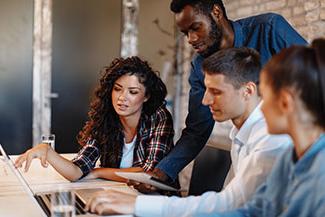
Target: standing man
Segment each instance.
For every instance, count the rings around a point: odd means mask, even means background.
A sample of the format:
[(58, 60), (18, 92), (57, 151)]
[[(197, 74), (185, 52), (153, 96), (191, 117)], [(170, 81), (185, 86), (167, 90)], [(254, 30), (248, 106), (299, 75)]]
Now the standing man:
[(222, 0), (171, 0), (170, 9), (175, 13), (176, 23), (180, 30), (187, 38), (188, 42), (195, 50), (197, 54), (192, 61), (192, 67), (189, 78), (190, 86), (188, 114), (186, 120), (186, 127), (182, 132), (182, 134), (175, 147), (157, 166), (154, 172), (157, 177), (163, 180), (175, 180), (178, 174), (187, 164), (193, 160), (205, 145), (212, 131), (214, 125), (214, 121), (209, 110), (208, 106), (203, 105), (202, 101), (205, 90), (204, 77), (201, 67), (203, 60), (215, 52), (224, 49), (234, 47), (248, 47), (256, 49), (260, 53), (262, 66), (274, 55), (284, 48), (288, 47), (294, 44), (306, 44), (306, 42), (290, 25), (282, 16), (271, 13), (250, 17), (235, 21), (229, 20)]

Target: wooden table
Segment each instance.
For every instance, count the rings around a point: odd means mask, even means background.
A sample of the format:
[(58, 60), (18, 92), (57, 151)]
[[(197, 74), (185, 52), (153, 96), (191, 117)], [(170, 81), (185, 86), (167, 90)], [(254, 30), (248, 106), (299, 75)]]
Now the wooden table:
[[(1, 156), (0, 157), (0, 216), (7, 217), (40, 217), (44, 216), (42, 209), (36, 204), (32, 200), (16, 177), (12, 172)], [(68, 181), (54, 170), (50, 165), (46, 168), (42, 167), (38, 159), (35, 159), (27, 173), (23, 172), (20, 170), (32, 191), (35, 193), (51, 191), (64, 188), (71, 189), (98, 188), (102, 188), (107, 189), (112, 188), (124, 191), (135, 191), (124, 183), (109, 181), (107, 181), (100, 179), (72, 182)], [(64, 157), (71, 159), (75, 154), (63, 154)], [(14, 162), (17, 156), (11, 156), (11, 158)]]

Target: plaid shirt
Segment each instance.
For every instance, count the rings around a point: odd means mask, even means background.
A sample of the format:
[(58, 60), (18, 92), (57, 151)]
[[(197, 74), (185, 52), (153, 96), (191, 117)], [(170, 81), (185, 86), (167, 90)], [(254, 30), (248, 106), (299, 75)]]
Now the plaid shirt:
[[(174, 146), (173, 141), (174, 132), (172, 119), (171, 115), (164, 105), (162, 105), (150, 116), (143, 115), (140, 120), (140, 127), (137, 133), (137, 137), (135, 142), (135, 146), (133, 162), (133, 167), (142, 167), (146, 171), (151, 171), (161, 159), (167, 155)], [(86, 176), (95, 166), (98, 159), (101, 158), (101, 167), (110, 167), (110, 163), (107, 154), (101, 153), (97, 143), (93, 140), (87, 143), (79, 152), (77, 156), (71, 161), (82, 170), (84, 176)], [(118, 158), (119, 164), (120, 164), (122, 157), (123, 143), (124, 139), (121, 139), (120, 146), (120, 150)]]

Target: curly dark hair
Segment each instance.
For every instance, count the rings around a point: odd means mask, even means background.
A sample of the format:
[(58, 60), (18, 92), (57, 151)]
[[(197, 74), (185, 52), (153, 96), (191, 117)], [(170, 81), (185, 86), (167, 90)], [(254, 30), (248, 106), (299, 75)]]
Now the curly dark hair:
[(226, 10), (222, 0), (172, 0), (170, 4), (170, 10), (175, 13), (179, 13), (183, 10), (185, 6), (189, 5), (196, 9), (199, 12), (205, 15), (209, 16), (212, 10), (213, 6), (215, 4), (219, 6), (223, 12), (223, 16), (228, 20)]
[(120, 120), (112, 104), (112, 91), (115, 83), (122, 75), (134, 75), (138, 77), (140, 83), (144, 85), (145, 89), (145, 95), (150, 98), (143, 104), (142, 113), (149, 116), (156, 111), (157, 108), (165, 103), (165, 98), (167, 94), (167, 90), (165, 85), (159, 77), (157, 73), (149, 66), (148, 62), (142, 60), (136, 56), (126, 58), (115, 58), (110, 65), (103, 68), (102, 71), (102, 76), (99, 84), (95, 90), (94, 97), (90, 105), (90, 110), (88, 113), (89, 119), (83, 128), (79, 133), (77, 137), (79, 144), (83, 146), (89, 141), (95, 140), (102, 152), (108, 153), (111, 168), (112, 167), (118, 167), (117, 163), (117, 159), (120, 149), (121, 142), (124, 137), (123, 130)]

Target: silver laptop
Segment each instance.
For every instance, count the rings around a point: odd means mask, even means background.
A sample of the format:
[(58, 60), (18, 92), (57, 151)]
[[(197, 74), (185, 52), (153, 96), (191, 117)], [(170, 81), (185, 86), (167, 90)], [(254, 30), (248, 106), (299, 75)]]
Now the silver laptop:
[[(50, 198), (51, 200), (51, 192), (34, 194), (32, 190), (23, 176), (20, 172), (14, 165), (10, 158), (6, 153), (0, 143), (0, 149), (2, 156), (3, 156), (6, 163), (9, 167), (10, 169), (15, 175), (27, 193), (33, 201), (34, 202), (42, 208), (44, 217), (49, 216), (47, 217), (51, 216), (51, 210), (50, 212), (51, 203)], [(93, 189), (84, 189), (76, 190), (75, 200), (76, 202), (75, 204), (76, 216), (98, 216), (93, 214), (87, 213), (86, 214), (84, 210), (85, 204), (96, 191), (103, 190), (100, 188), (97, 188)]]

